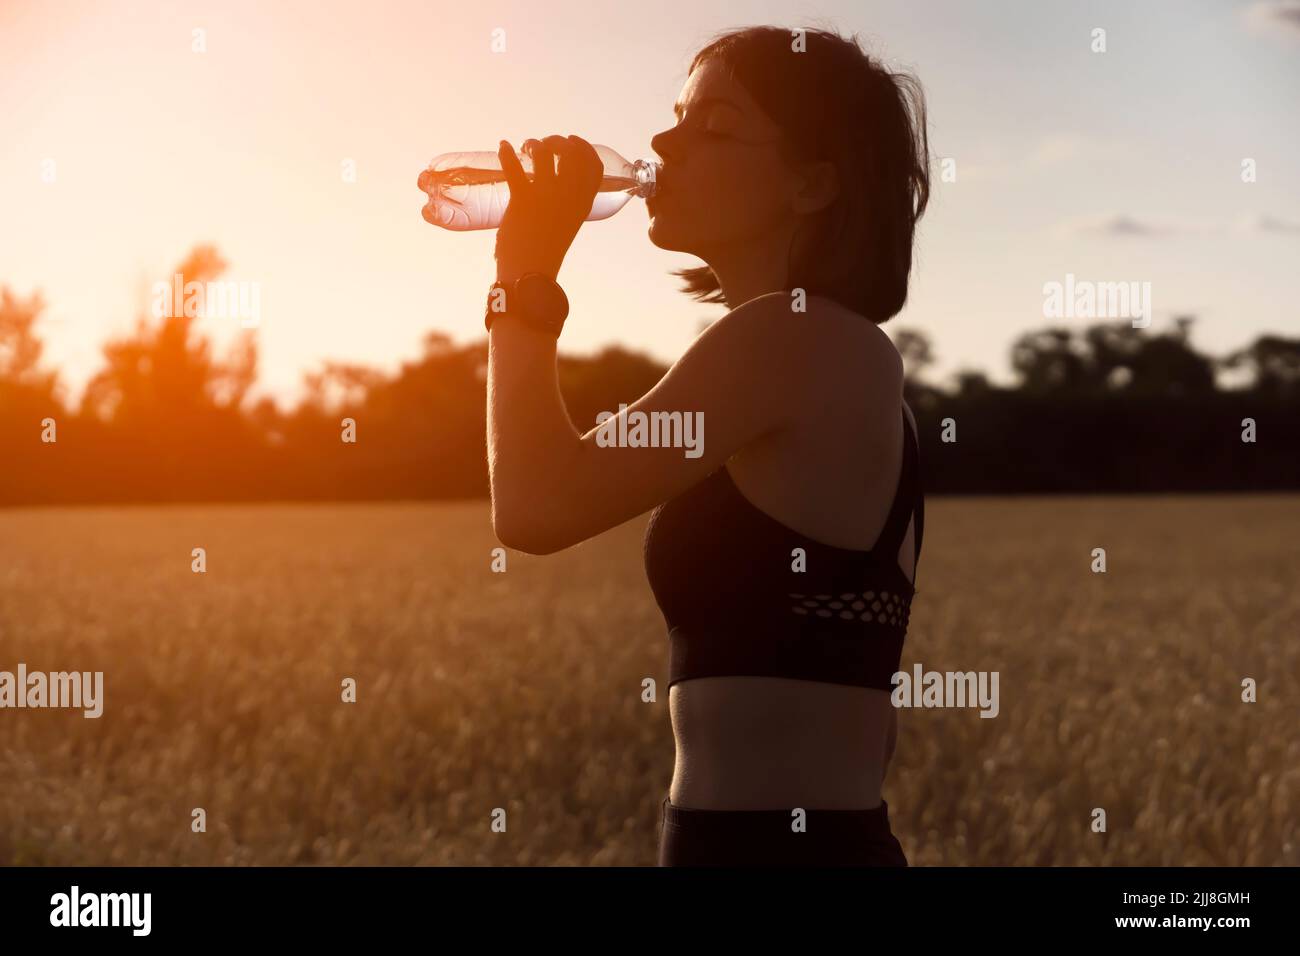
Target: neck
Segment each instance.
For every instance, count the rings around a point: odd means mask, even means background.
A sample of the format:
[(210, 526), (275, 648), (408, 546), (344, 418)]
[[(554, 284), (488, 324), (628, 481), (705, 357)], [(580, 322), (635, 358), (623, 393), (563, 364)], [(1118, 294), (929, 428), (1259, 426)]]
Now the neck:
[(761, 295), (786, 288), (790, 235), (780, 234), (763, 243), (747, 243), (743, 246), (711, 251), (708, 255), (702, 256), (716, 276), (729, 308), (733, 309), (746, 302)]

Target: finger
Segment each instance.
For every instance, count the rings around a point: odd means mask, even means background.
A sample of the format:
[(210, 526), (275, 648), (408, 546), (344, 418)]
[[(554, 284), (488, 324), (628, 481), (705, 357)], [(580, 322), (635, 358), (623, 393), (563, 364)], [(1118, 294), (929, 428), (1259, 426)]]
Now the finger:
[(568, 138), (557, 134), (545, 137), (543, 143), (551, 150), (554, 155), (563, 159), (564, 155), (570, 151), (571, 145)]
[(534, 182), (543, 187), (547, 187), (553, 184), (555, 177), (555, 162), (554, 155), (544, 142), (536, 139), (529, 139), (524, 144), (532, 161), (534, 177)]
[(545, 138), (543, 142), (547, 149), (555, 156), (556, 178), (566, 186), (570, 186), (574, 180), (574, 167), (572, 154), (572, 145), (565, 136), (552, 135)]
[(512, 196), (518, 195), (528, 189), (528, 181), (522, 166), (514, 149), (508, 141), (502, 140), (499, 145), (498, 157), (502, 170), (505, 175)]
[(450, 226), (455, 217), (453, 210), (446, 206), (435, 207), (434, 203), (430, 201), (423, 206), (421, 212), (423, 219), (430, 224), (440, 226), (445, 228)]
[(557, 135), (547, 136), (544, 142), (557, 158), (556, 177), (566, 184), (578, 185), (582, 180), (580, 163), (575, 162), (574, 148), (568, 137)]
[(582, 170), (582, 183), (585, 188), (598, 190), (604, 175), (604, 165), (594, 147), (586, 140), (575, 135), (570, 135), (567, 139), (569, 143), (569, 160)]

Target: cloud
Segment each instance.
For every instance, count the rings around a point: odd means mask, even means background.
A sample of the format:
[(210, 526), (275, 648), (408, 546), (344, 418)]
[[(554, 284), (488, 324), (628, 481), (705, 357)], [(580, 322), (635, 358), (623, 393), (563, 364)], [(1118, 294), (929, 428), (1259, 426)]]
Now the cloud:
[(1097, 216), (1074, 218), (1060, 222), (1050, 230), (1058, 238), (1162, 239), (1176, 237), (1222, 237), (1232, 232), (1244, 235), (1300, 235), (1300, 221), (1264, 214), (1242, 216), (1231, 222), (1152, 220), (1117, 212)]
[(1285, 37), (1294, 41), (1300, 39), (1300, 0), (1259, 0), (1245, 9), (1243, 14), (1247, 25), (1253, 32)]
[(1115, 213), (1066, 221), (1057, 227), (1057, 233), (1074, 236), (1125, 238), (1141, 237), (1148, 238), (1172, 236), (1183, 231), (1167, 224), (1141, 220), (1125, 214)]
[(1253, 233), (1261, 233), (1275, 235), (1300, 235), (1300, 221), (1288, 220), (1265, 214), (1261, 214), (1253, 217), (1248, 217), (1238, 222), (1238, 231)]

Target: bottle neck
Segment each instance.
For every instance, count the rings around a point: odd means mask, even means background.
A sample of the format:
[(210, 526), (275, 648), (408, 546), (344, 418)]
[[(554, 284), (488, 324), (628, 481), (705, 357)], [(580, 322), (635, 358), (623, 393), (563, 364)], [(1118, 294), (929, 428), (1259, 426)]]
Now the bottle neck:
[(632, 164), (634, 178), (637, 184), (631, 193), (644, 199), (652, 198), (655, 194), (657, 187), (658, 172), (662, 164), (657, 162), (640, 159)]

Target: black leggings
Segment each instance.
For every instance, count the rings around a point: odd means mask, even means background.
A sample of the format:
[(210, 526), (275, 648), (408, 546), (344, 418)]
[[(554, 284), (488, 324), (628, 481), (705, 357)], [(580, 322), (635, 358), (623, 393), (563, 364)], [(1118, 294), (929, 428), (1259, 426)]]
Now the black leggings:
[(867, 810), (807, 809), (804, 833), (792, 830), (792, 812), (783, 809), (767, 810), (718, 811), (676, 807), (666, 795), (662, 802), (658, 866), (908, 866), (906, 858), (890, 828), (886, 802)]

